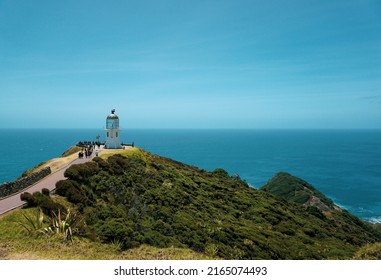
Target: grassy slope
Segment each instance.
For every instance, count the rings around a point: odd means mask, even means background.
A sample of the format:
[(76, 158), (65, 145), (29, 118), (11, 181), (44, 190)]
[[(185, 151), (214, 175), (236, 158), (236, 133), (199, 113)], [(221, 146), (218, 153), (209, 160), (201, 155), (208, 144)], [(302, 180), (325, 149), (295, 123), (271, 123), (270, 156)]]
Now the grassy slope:
[(121, 251), (117, 244), (106, 244), (90, 240), (90, 239), (76, 236), (73, 242), (69, 243), (65, 241), (62, 235), (52, 236), (48, 237), (42, 234), (27, 234), (19, 222), (25, 223), (25, 219), (23, 215), (34, 216), (37, 210), (36, 208), (25, 209), (17, 210), (0, 217), (0, 259), (83, 259), (81, 260), (90, 259), (112, 260), (121, 259), (138, 259), (142, 260), (149, 259), (153, 260), (158, 259), (209, 259), (207, 255), (200, 254), (188, 249), (170, 248), (156, 248), (151, 246), (145, 245), (129, 250)]
[(78, 146), (70, 146), (72, 147), (68, 147), (70, 148), (64, 152), (61, 157), (65, 157), (75, 154), (77, 155), (79, 151), (80, 152), (82, 149), (82, 148)]
[(50, 166), (52, 173), (60, 169), (68, 164), (74, 160), (78, 157), (77, 152), (81, 151), (81, 147), (73, 146), (63, 153), (61, 157), (57, 158), (54, 158), (45, 162), (43, 162), (36, 166), (23, 172), (22, 177), (27, 176), (44, 168)]
[[(81, 185), (79, 189), (82, 193), (90, 193), (96, 198), (90, 207), (80, 204), (92, 230), (97, 233), (104, 242), (92, 241), (83, 237), (77, 237), (72, 245), (68, 245), (61, 237), (50, 238), (26, 235), (14, 221), (22, 219), (22, 213), (34, 210), (25, 209), (14, 212), (0, 219), (0, 258), (13, 259), (173, 259), (239, 258), (254, 259), (351, 259), (364, 243), (372, 243), (380, 239), (376, 234), (363, 225), (361, 221), (346, 213), (332, 213), (326, 216), (309, 208), (278, 199), (273, 195), (250, 188), (239, 179), (230, 177), (223, 171), (209, 172), (168, 159), (135, 148), (116, 151), (129, 159), (112, 156), (114, 152), (104, 153), (101, 158), (107, 160), (89, 164), (84, 167), (73, 167), (70, 174)], [(110, 231), (107, 221), (122, 226), (128, 236), (121, 242), (131, 242), (133, 248), (119, 252), (120, 247), (107, 241), (111, 239), (107, 234), (120, 234)]]

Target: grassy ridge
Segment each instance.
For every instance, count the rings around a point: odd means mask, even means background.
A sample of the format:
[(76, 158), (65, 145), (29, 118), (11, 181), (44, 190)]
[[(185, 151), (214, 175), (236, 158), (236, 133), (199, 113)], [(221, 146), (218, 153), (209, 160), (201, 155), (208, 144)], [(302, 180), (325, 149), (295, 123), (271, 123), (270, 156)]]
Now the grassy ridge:
[[(333, 210), (325, 213), (315, 206), (298, 204), (276, 196), (268, 191), (258, 190), (251, 188), (237, 176), (229, 176), (227, 172), (221, 169), (210, 172), (134, 148), (124, 151), (110, 152), (87, 163), (70, 167), (65, 174), (68, 179), (57, 183), (56, 193), (62, 197), (54, 198), (55, 202), (78, 210), (84, 221), (75, 242), (68, 246), (68, 253), (63, 258), (95, 259), (134, 258), (139, 259), (150, 258), (154, 259), (158, 252), (166, 258), (183, 259), (200, 259), (211, 258), (234, 259), (350, 259), (354, 257), (368, 256), (366, 252), (372, 252), (372, 256), (377, 255), (374, 251), (378, 249), (376, 242), (381, 240), (378, 232), (347, 212)], [(53, 240), (40, 237), (31, 242), (32, 237), (13, 233), (9, 226), (12, 219), (16, 219), (19, 214), (15, 213), (0, 220), (0, 246), (5, 245), (6, 256), (11, 256), (11, 252), (23, 251), (22, 244), (29, 244), (25, 252), (34, 252), (40, 248), (45, 248), (37, 253), (40, 258), (57, 258), (54, 254), (62, 244), (54, 245), (49, 252), (47, 244)], [(279, 180), (279, 176), (272, 181), (292, 186), (300, 180), (288, 174)], [(71, 256), (77, 246), (84, 252)], [(303, 181), (303, 189), (313, 190)], [(325, 197), (319, 193), (319, 201), (325, 201)], [(21, 240), (12, 242), (18, 238), (26, 238), (25, 242)]]

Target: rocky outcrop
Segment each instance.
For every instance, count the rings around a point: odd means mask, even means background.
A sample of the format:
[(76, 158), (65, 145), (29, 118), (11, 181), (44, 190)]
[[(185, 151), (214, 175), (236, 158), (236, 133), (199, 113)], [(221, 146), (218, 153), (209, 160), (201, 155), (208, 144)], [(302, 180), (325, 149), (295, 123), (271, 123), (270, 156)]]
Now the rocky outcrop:
[(5, 183), (0, 185), (0, 199), (16, 193), (21, 191), (29, 187), (42, 179), (52, 173), (50, 167), (45, 167), (47, 168), (42, 169), (27, 176), (22, 178), (15, 181)]

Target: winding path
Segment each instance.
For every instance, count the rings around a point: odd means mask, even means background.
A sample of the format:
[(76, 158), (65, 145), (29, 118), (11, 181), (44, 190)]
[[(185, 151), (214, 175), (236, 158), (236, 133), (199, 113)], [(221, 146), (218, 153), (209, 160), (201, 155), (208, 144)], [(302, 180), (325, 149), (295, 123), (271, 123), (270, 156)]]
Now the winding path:
[(4, 214), (25, 204), (25, 202), (20, 200), (20, 194), (26, 191), (30, 193), (37, 192), (35, 191), (40, 191), (44, 188), (51, 190), (55, 189), (55, 184), (59, 181), (65, 179), (64, 173), (71, 165), (84, 163), (89, 161), (95, 156), (95, 152), (93, 152), (92, 156), (87, 158), (81, 158), (83, 159), (78, 158), (74, 160), (67, 165), (42, 179), (28, 188), (24, 190), (6, 198), (0, 200), (0, 215)]

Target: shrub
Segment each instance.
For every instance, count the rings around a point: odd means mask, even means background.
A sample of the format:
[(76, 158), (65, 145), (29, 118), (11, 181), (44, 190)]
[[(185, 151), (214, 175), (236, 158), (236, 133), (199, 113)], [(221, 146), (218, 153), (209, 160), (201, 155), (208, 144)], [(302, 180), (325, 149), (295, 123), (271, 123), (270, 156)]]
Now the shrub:
[(114, 242), (117, 240), (125, 244), (130, 243), (129, 240), (132, 237), (133, 233), (133, 228), (127, 224), (124, 220), (120, 218), (115, 218), (117, 219), (112, 219), (105, 221), (101, 224), (96, 226), (95, 228), (95, 232), (96, 232), (103, 242)]
[(21, 194), (20, 197), (21, 200), (27, 202), (27, 206), (32, 207), (37, 206), (37, 202), (34, 196), (28, 192), (25, 192)]
[(213, 174), (223, 177), (229, 177), (229, 176), (228, 172), (221, 168), (218, 168), (214, 170), (213, 173)]
[(127, 167), (127, 163), (124, 157), (123, 157), (119, 155), (112, 155), (108, 160), (108, 162), (111, 168), (110, 169), (111, 173), (115, 174), (120, 175), (124, 173), (124, 169)]
[(67, 190), (66, 195), (66, 196), (69, 202), (76, 203), (74, 204), (82, 203), (86, 204), (87, 198), (80, 190), (74, 187), (71, 187)]
[(307, 210), (308, 213), (313, 215), (321, 219), (325, 219), (325, 216), (322, 211), (318, 208), (314, 206), (309, 206), (308, 205)]
[(97, 163), (99, 168), (103, 170), (105, 170), (109, 169), (110, 166), (108, 162), (107, 162), (101, 158), (100, 157), (96, 157), (92, 160)]
[(82, 208), (87, 205), (91, 205), (93, 200), (94, 202), (95, 200), (95, 196), (93, 192), (87, 188), (78, 184), (78, 183), (72, 180), (68, 179), (66, 180), (62, 180), (56, 183), (56, 194), (66, 197), (68, 201), (76, 204), (83, 204)]
[(42, 194), (46, 196), (50, 196), (50, 190), (46, 188), (43, 188), (41, 191)]
[(291, 196), (290, 199), (291, 201), (301, 204), (305, 203), (311, 198), (310, 194), (306, 193), (296, 193), (298, 194), (294, 197)]
[(63, 196), (66, 196), (67, 191), (71, 188), (74, 187), (78, 187), (78, 184), (74, 181), (68, 179), (66, 180), (62, 180), (57, 182), (56, 185), (56, 194)]
[(46, 215), (52, 215), (53, 213), (57, 213), (60, 211), (65, 211), (65, 208), (60, 204), (55, 202), (48, 196), (42, 195), (41, 193), (37, 193), (41, 195), (36, 196), (34, 193), (34, 197), (36, 198), (38, 205)]
[(88, 162), (84, 164), (74, 164), (67, 169), (64, 174), (65, 176), (66, 177), (70, 179), (78, 182), (82, 182), (87, 180), (87, 179), (93, 175), (94, 175), (100, 171), (96, 162)]
[(42, 193), (38, 192), (34, 192), (33, 195), (27, 192), (24, 192), (24, 193), (20, 195), (21, 200), (27, 202), (28, 207), (32, 207), (39, 206), (44, 213), (48, 215), (50, 215), (55, 212), (56, 214), (59, 210), (63, 210), (64, 208), (62, 205), (53, 201), (50, 196), (44, 195)]

